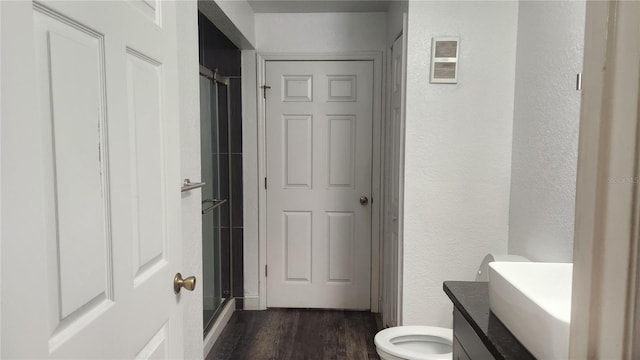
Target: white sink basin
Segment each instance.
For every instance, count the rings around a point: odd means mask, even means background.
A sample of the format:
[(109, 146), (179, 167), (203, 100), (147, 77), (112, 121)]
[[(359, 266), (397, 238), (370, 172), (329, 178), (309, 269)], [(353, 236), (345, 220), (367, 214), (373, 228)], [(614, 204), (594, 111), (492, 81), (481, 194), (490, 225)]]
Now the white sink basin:
[(491, 262), (489, 266), (489, 291), (490, 309), (524, 346), (538, 359), (568, 359), (570, 315), (571, 311), (572, 263), (504, 262)]

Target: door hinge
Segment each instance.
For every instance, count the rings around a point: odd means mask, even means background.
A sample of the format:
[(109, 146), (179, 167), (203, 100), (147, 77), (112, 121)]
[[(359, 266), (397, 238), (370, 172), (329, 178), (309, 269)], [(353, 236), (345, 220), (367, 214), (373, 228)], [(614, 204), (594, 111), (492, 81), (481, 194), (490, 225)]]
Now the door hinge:
[(264, 85), (260, 87), (263, 91), (263, 98), (266, 99), (266, 90), (271, 88), (270, 86)]
[(265, 177), (264, 180), (264, 187), (266, 191), (267, 188), (267, 177)]
[(268, 265), (265, 265), (265, 277), (269, 276), (268, 275)]

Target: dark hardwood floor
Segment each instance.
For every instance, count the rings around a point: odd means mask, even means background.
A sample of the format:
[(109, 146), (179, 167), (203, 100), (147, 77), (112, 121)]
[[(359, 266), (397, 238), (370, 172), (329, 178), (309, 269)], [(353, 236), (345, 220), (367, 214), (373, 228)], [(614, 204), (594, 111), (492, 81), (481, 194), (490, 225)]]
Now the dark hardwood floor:
[(373, 341), (380, 322), (376, 320), (377, 315), (370, 312), (296, 309), (271, 309), (264, 311), (236, 311), (205, 360), (232, 360), (249, 359), (253, 360), (324, 359), (379, 359)]

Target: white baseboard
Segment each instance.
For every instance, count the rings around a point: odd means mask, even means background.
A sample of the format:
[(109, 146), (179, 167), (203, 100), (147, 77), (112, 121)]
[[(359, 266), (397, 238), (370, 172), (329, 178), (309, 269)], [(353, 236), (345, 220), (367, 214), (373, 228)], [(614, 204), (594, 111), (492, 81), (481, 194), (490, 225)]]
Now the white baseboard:
[(244, 310), (261, 310), (260, 307), (260, 300), (259, 296), (245, 296), (244, 299)]
[(213, 347), (216, 341), (222, 332), (224, 328), (229, 321), (235, 310), (235, 299), (231, 299), (224, 307), (208, 333), (204, 340), (204, 352), (203, 356), (205, 359)]

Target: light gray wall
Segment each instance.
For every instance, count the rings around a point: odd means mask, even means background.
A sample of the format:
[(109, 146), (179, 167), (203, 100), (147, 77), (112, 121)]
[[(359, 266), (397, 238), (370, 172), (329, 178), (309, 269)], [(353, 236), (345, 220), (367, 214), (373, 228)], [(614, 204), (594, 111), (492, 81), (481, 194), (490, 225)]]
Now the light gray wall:
[(256, 35), (257, 49), (266, 52), (289, 52), (302, 53), (385, 50), (386, 28), (386, 13), (309, 13), (299, 14), (287, 13), (285, 14), (256, 14)]
[(575, 89), (576, 74), (582, 71), (585, 16), (585, 1), (521, 1), (519, 9), (512, 166), (509, 241), (509, 253), (522, 255), (536, 261), (559, 262), (572, 262), (573, 247), (578, 131), (580, 111), (580, 92)]
[[(479, 263), (487, 252), (506, 253), (507, 249), (512, 130), (518, 3), (502, 1), (410, 1), (409, 6), (405, 175), (404, 216), (403, 325), (426, 324), (437, 326), (451, 326), (451, 303), (442, 290), (442, 282), (446, 280), (473, 280)], [(433, 36), (457, 36), (461, 37), (458, 84), (429, 84), (431, 41)]]

